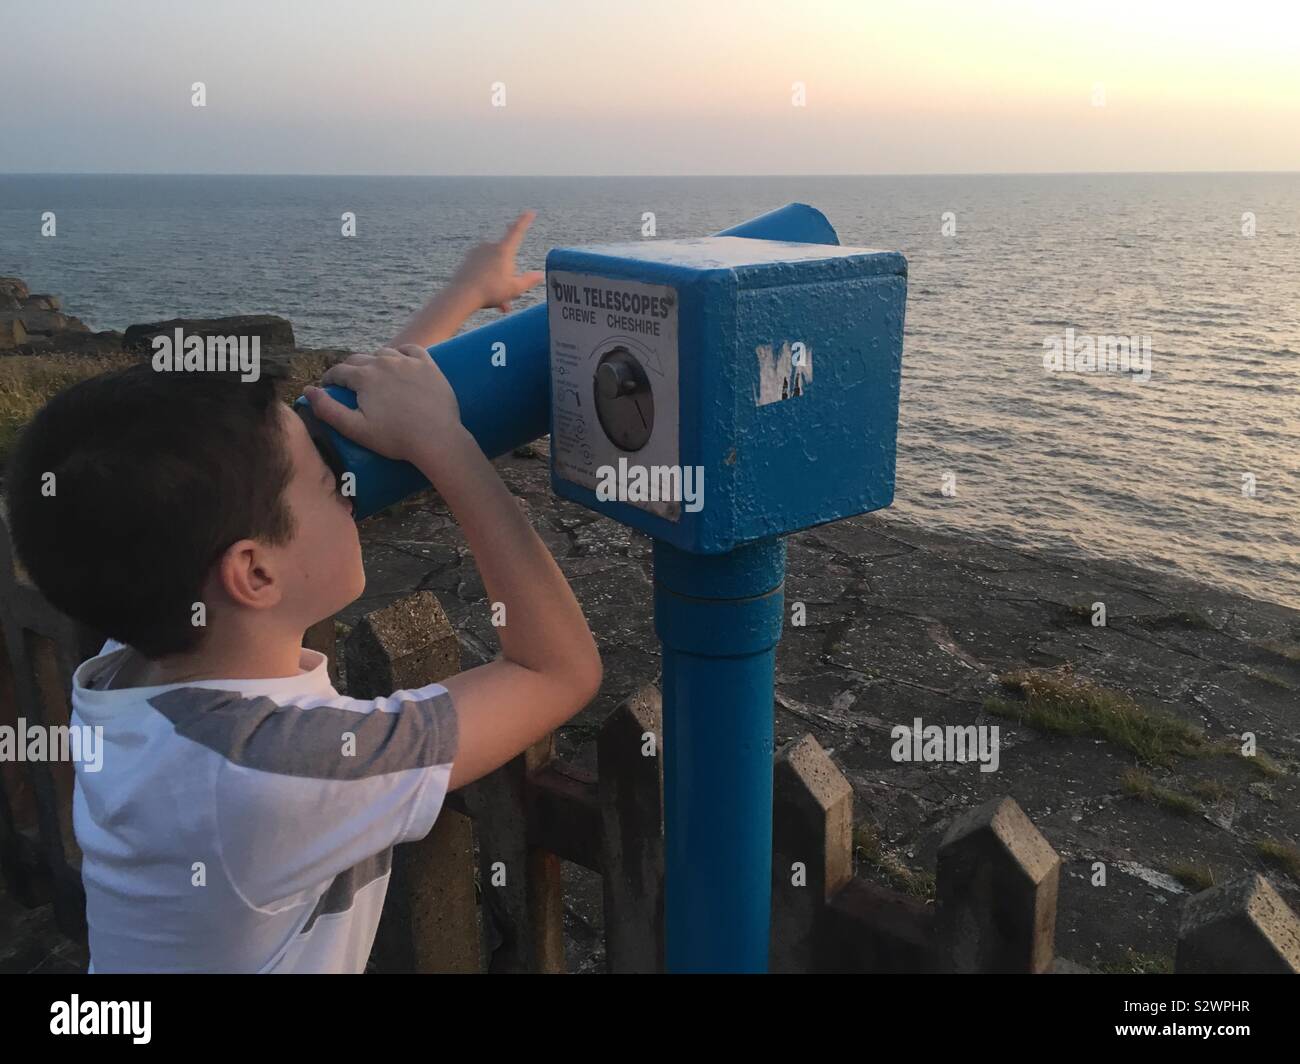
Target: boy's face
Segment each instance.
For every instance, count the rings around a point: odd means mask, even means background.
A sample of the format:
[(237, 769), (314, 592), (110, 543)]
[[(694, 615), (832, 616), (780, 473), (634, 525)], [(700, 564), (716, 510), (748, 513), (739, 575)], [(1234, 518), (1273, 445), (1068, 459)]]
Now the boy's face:
[(339, 493), (335, 476), (318, 452), (302, 420), (282, 403), (278, 408), (288, 441), (292, 475), (285, 492), (285, 502), (292, 514), (295, 526), (294, 537), (283, 548), (286, 601), (291, 602), (305, 627), (330, 616), (359, 597), (366, 585), (357, 528), (352, 516), (353, 502)]

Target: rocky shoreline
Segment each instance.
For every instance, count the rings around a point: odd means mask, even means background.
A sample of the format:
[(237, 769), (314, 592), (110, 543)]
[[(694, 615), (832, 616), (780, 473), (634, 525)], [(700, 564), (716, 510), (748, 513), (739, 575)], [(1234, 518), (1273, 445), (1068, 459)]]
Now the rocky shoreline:
[(211, 336), (238, 335), (258, 338), (263, 348), (283, 352), (297, 349), (292, 324), (285, 318), (269, 314), (197, 319), (179, 319), (131, 325), (123, 332), (112, 330), (92, 331), (81, 319), (63, 312), (61, 297), (48, 294), (33, 294), (25, 282), (15, 277), (0, 277), (0, 354), (22, 355), (45, 354), (66, 354), (95, 356), (148, 351), (152, 338), (182, 329), (186, 335)]
[(229, 352), (231, 339), (237, 341), (242, 360), (245, 346), (257, 352), (257, 372), (278, 381), (285, 396), (298, 395), (304, 384), (317, 380), (328, 366), (351, 353), (343, 349), (314, 349), (298, 347), (291, 321), (278, 315), (264, 314), (208, 318), (179, 318), (131, 325), (123, 331), (110, 330), (92, 331), (81, 319), (63, 312), (61, 299), (55, 295), (31, 293), (26, 283), (16, 277), (0, 277), (0, 476), (17, 433), (49, 397), (81, 379), (151, 356), (155, 337), (174, 338), (178, 330), (188, 337), (202, 337), (207, 353)]
[(94, 333), (78, 318), (62, 313), (60, 297), (48, 294), (33, 294), (22, 280), (12, 277), (0, 277), (0, 352), (23, 354), (38, 353), (55, 345), (64, 350), (97, 354), (121, 348), (121, 333), (110, 332)]

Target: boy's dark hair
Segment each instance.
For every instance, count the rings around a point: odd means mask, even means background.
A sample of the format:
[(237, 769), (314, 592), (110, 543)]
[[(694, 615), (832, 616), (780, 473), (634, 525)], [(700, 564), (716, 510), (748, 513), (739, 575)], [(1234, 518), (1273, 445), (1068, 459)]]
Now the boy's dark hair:
[(13, 454), (6, 483), (9, 523), (17, 556), (50, 603), (73, 618), (153, 659), (195, 648), (204, 630), (192, 623), (192, 608), (214, 563), (229, 545), (245, 537), (280, 544), (293, 535), (292, 517), (283, 498), (292, 470), (273, 382), (265, 376), (247, 383), (233, 373), (159, 372), (145, 362), (71, 385), (47, 403), (24, 430)]

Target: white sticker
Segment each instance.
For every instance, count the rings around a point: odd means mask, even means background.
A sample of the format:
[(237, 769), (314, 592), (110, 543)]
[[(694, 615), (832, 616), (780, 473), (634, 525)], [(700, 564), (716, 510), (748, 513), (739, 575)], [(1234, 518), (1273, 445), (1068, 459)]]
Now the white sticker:
[(786, 400), (803, 395), (812, 379), (812, 352), (801, 342), (783, 342), (779, 353), (774, 353), (773, 345), (761, 345), (756, 350), (758, 362), (758, 387), (755, 405), (765, 405)]
[[(664, 470), (679, 468), (678, 303), (676, 290), (667, 286), (554, 270), (547, 276), (553, 423), (551, 450), (557, 476), (597, 492), (598, 484), (626, 486), (642, 470), (643, 482), (655, 489)], [(649, 497), (635, 491), (616, 496), (627, 503), (674, 521), (681, 515), (681, 498)], [(603, 390), (596, 377), (599, 368), (604, 382)]]

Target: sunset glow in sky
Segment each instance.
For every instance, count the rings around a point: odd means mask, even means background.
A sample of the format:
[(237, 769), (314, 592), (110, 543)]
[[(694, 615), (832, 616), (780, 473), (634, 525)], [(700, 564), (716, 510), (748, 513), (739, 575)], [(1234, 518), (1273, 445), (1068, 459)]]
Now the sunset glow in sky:
[[(373, 0), (367, 3), (48, 0), (23, 13), (6, 4), (5, 61), (0, 68), (0, 171), (283, 173), (556, 174), (791, 174), (1300, 169), (1300, 4), (1271, 0), (1150, 0), (984, 0), (838, 0), (660, 0), (656, 2)], [(191, 106), (191, 84), (205, 82), (207, 107)], [(505, 85), (505, 107), (493, 106), (492, 84)], [(806, 106), (793, 106), (794, 83), (803, 83)]]

